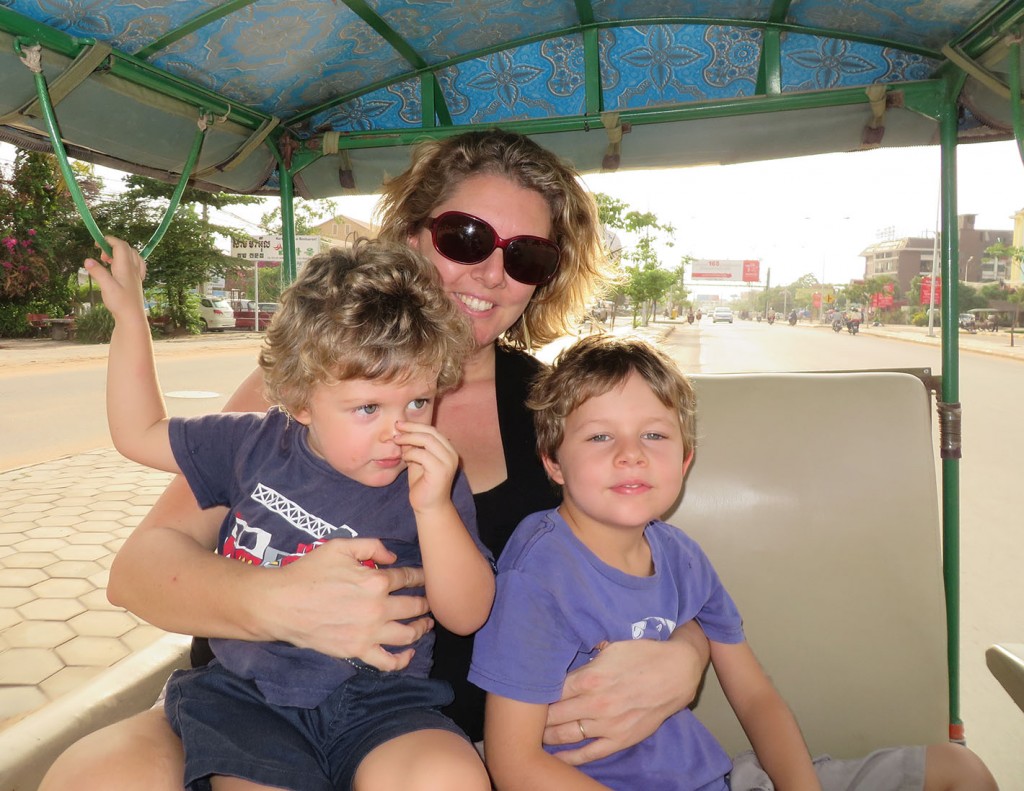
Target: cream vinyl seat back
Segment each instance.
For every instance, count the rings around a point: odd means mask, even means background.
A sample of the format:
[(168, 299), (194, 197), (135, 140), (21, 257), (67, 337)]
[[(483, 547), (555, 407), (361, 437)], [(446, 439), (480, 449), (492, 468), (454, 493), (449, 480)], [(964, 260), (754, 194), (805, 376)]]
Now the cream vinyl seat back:
[[(919, 378), (906, 374), (861, 373), (857, 374), (767, 374), (694, 376), (698, 397), (698, 448), (678, 509), (667, 518), (701, 543), (743, 613), (748, 641), (796, 714), (812, 753), (852, 758), (881, 746), (940, 742), (947, 738), (948, 701), (944, 596), (941, 572), (939, 519), (928, 393)], [(187, 666), (188, 637), (168, 635), (71, 694), (0, 733), (0, 791), (33, 791), (55, 757), (82, 735), (150, 707), (172, 669)], [(734, 755), (749, 746), (710, 669), (695, 712)]]
[[(948, 739), (948, 678), (939, 509), (929, 393), (920, 378), (904, 373), (864, 372), (858, 373), (706, 375), (693, 377), (698, 395), (698, 447), (678, 509), (667, 518), (702, 544), (743, 615), (748, 642), (795, 713), (812, 753), (854, 758), (882, 746), (943, 742)], [(710, 669), (695, 712), (733, 754), (750, 747)]]

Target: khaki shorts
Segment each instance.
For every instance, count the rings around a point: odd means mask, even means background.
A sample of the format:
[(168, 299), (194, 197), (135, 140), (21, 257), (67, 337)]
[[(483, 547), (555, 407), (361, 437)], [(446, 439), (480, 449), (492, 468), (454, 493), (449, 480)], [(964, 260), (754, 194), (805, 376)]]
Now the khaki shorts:
[[(833, 759), (826, 755), (814, 759), (814, 766), (823, 791), (922, 791), (924, 784), (925, 746), (878, 749), (864, 758), (843, 760)], [(730, 777), (730, 791), (774, 791), (774, 786), (758, 762), (753, 752), (746, 752), (736, 757)]]

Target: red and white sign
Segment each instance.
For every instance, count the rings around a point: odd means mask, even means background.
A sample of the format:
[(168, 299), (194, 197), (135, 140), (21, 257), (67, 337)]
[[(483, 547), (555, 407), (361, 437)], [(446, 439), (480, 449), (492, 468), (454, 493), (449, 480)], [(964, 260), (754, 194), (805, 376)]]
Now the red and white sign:
[(759, 274), (760, 260), (717, 260), (699, 259), (692, 262), (692, 277), (696, 279), (731, 280), (742, 282), (759, 282)]
[[(920, 297), (920, 305), (931, 305), (932, 276), (923, 276), (921, 280)], [(938, 275), (935, 279), (935, 291), (934, 304), (937, 306), (941, 305), (942, 289), (942, 280)]]

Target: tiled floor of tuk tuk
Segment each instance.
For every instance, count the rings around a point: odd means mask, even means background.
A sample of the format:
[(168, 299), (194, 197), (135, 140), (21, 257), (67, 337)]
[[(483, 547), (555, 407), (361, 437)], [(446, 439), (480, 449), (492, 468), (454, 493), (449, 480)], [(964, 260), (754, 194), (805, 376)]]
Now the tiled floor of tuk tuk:
[(171, 476), (130, 463), (113, 450), (100, 450), (0, 473), (0, 633), (0, 728), (85, 682), (105, 668), (154, 641), (163, 632), (107, 602), (105, 589), (109, 567), (119, 546), (163, 490)]

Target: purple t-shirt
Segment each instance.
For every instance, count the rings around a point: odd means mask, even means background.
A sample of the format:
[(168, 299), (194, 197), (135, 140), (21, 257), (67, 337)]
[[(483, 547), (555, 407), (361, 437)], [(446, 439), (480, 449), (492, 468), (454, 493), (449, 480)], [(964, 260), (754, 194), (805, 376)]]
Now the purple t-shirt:
[[(201, 508), (227, 504), (231, 510), (222, 525), (218, 541), (219, 554), (269, 568), (279, 568), (297, 560), (326, 539), (358, 537), (378, 538), (398, 556), (395, 566), (422, 566), (415, 519), (409, 500), (407, 471), (386, 487), (368, 487), (338, 472), (309, 449), (306, 428), (275, 407), (266, 413), (221, 413), (194, 418), (170, 420), (170, 437), (173, 453)], [(210, 639), (211, 649), (224, 666), (242, 678), (253, 679), (270, 704), (313, 708), (356, 671), (350, 662), (284, 643)], [(472, 494), (461, 471), (454, 481), (451, 499), (482, 554), (490, 560), (491, 554), (478, 538)], [(415, 656), (403, 673), (426, 679), (431, 665), (434, 636), (432, 630), (414, 644)], [(404, 589), (400, 594), (422, 594), (422, 589)]]
[[(656, 573), (648, 577), (632, 576), (604, 563), (576, 537), (556, 510), (529, 515), (517, 528), (499, 559), (495, 604), (486, 625), (476, 634), (469, 680), (484, 689), (507, 698), (532, 703), (553, 703), (559, 699), (566, 674), (596, 657), (598, 644), (633, 639), (667, 640), (677, 625), (695, 618), (711, 641), (734, 644), (745, 640), (739, 613), (700, 546), (677, 528), (656, 520), (645, 529)], [(725, 777), (733, 765), (727, 753), (688, 708), (670, 717), (652, 736), (633, 747), (578, 767), (592, 778), (614, 789), (634, 789), (641, 786), (676, 791), (727, 789)], [(544, 747), (551, 753), (570, 747)]]

